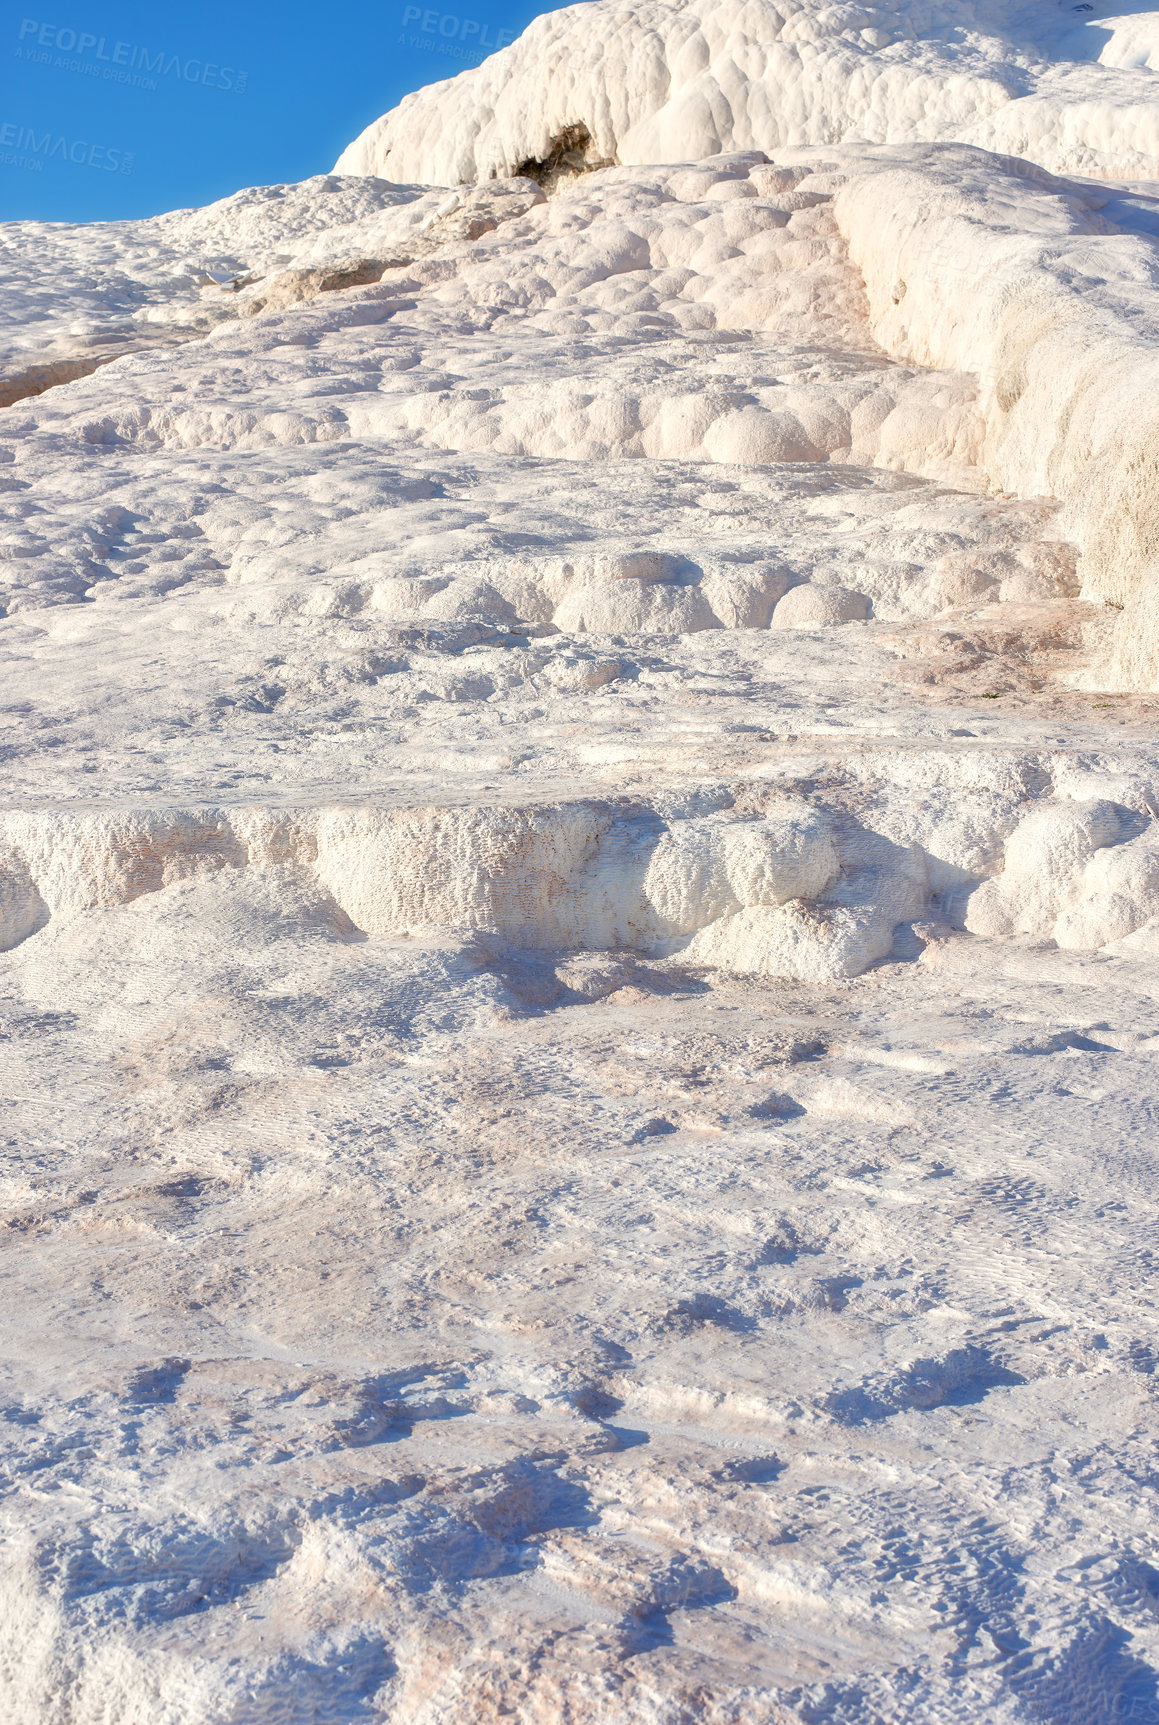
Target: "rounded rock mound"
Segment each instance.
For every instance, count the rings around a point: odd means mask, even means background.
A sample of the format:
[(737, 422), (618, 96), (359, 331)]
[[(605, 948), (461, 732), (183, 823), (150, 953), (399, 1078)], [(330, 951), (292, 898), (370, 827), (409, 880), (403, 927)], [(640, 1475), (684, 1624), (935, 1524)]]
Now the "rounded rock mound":
[(865, 595), (842, 586), (804, 583), (789, 590), (775, 606), (769, 626), (774, 629), (821, 627), (868, 620), (872, 604)]

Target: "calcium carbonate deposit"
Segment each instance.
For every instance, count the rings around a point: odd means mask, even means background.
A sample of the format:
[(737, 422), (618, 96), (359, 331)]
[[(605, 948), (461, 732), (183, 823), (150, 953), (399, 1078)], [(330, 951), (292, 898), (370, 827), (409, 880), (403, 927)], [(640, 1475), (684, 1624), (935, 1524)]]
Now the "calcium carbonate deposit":
[(3, 779), (0, 831), (0, 1052), (3, 1056), (0, 1717), (18, 1725), (1146, 1725), (1159, 1721), (1159, 12), (1105, 4), (598, 0), (550, 14), (480, 68), (406, 98), (321, 176), (134, 223), (4, 228), (0, 433)]

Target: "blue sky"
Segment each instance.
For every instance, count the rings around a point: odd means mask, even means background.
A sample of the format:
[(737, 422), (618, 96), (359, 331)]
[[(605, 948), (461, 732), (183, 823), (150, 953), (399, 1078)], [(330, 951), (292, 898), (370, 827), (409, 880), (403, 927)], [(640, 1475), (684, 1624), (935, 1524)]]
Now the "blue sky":
[(496, 46), (514, 38), (543, 7), (532, 0), (441, 0), (431, 9), (401, 0), (327, 0), (327, 5), (267, 4), (205, 0), (162, 5), (97, 0), (16, 0), (0, 16), (0, 219), (95, 220), (140, 216), (207, 202), (247, 185), (295, 180), (330, 169), (345, 144), (408, 91), (479, 63)]

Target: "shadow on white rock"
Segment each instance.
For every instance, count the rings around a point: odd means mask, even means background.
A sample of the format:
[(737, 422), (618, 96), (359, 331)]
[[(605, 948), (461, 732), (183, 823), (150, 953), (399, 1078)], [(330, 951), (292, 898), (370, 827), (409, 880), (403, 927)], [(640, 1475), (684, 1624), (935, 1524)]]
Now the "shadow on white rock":
[(24, 859), (16, 852), (5, 847), (0, 850), (0, 952), (13, 949), (47, 924), (50, 916), (49, 909), (32, 879)]
[[(488, 558), (472, 563), (452, 563), (425, 573), (362, 582), (351, 580), (314, 587), (298, 607), (300, 615), (318, 617), (357, 615), (366, 610), (402, 618), (421, 617), (449, 623), (481, 618), (495, 626), (577, 634), (689, 634), (715, 629), (765, 629), (794, 579), (789, 570), (776, 563), (693, 559), (668, 551), (627, 549), (531, 559)], [(868, 602), (853, 594), (855, 616), (868, 615)], [(843, 594), (844, 588), (817, 590)], [(825, 616), (822, 621), (847, 620)]]
[(340, 937), (491, 933), (525, 949), (635, 951), (658, 959), (683, 954), (695, 965), (820, 982), (856, 974), (889, 952), (895, 925), (920, 913), (930, 895), (925, 854), (834, 818), (799, 798), (771, 799), (759, 815), (738, 813), (721, 793), (714, 812), (689, 815), (644, 805), (589, 801), (521, 807), (447, 808), (17, 813), (4, 817), (6, 945), (14, 946), (53, 919), (106, 909), (221, 871), (255, 868), (316, 882), (328, 924)]
[(997, 939), (1020, 935), (1051, 939), (1067, 950), (1096, 950), (1131, 937), (1159, 913), (1159, 832), (1152, 823), (1139, 832), (1144, 816), (1105, 800), (1046, 804), (1027, 815), (1007, 839), (1003, 873), (979, 886), (970, 897), (964, 922), (969, 932)]

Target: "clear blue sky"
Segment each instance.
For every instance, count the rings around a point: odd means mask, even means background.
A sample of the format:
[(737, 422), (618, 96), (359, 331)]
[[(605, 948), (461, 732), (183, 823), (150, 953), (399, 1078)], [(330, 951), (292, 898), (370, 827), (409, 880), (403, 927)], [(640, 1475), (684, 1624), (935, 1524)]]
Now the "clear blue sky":
[(97, 220), (140, 216), (208, 202), (246, 185), (291, 181), (329, 170), (347, 141), (409, 91), (475, 65), (547, 7), (530, 0), (441, 0), (430, 8), (395, 0), (327, 0), (313, 6), (218, 0), (148, 5), (131, 0), (16, 0), (0, 12), (0, 219)]

